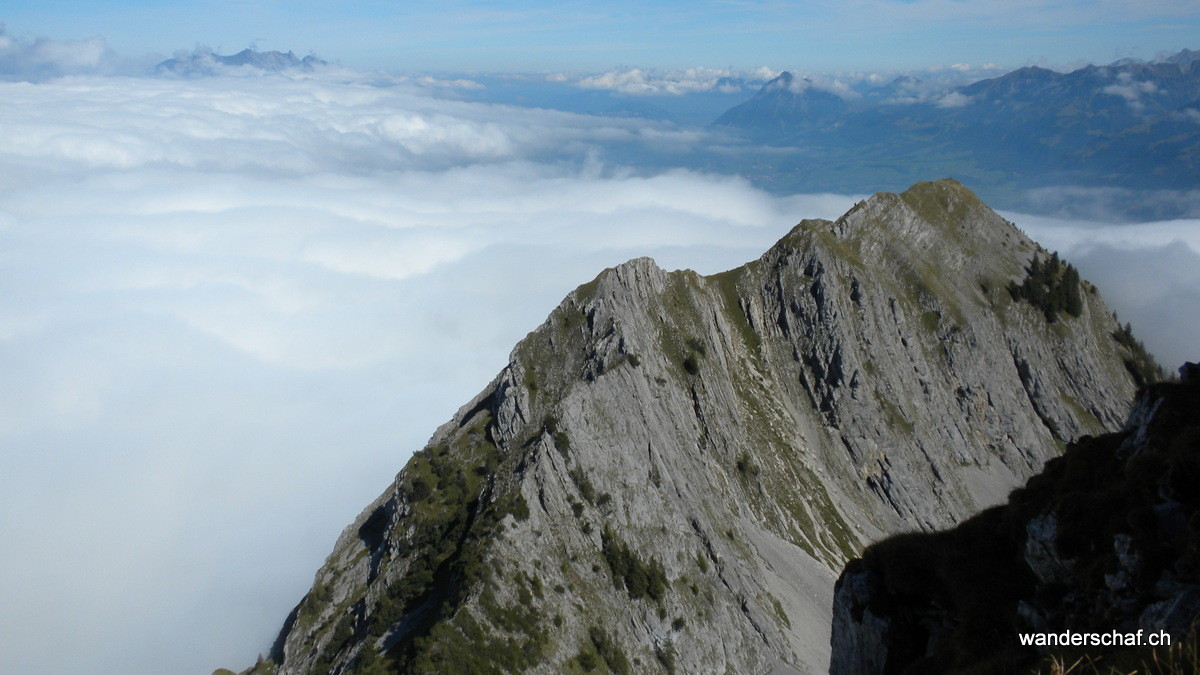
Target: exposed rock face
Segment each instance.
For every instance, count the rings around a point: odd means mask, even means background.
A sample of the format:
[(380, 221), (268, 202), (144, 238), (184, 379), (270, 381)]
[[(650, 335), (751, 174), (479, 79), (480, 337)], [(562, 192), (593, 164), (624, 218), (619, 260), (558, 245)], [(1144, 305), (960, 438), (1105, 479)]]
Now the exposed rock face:
[(1081, 316), (1048, 323), (1042, 311), (1012, 298), (1004, 286), (1023, 277), (1037, 246), (954, 181), (918, 184), (902, 195), (877, 194), (836, 221), (804, 221), (754, 263), (711, 277), (662, 270), (647, 258), (605, 271), (575, 291), (513, 351), (507, 368), (433, 436), (380, 497), (342, 534), (311, 590), (289, 618), (264, 669), (289, 673), (459, 670), (480, 667), (547, 672), (583, 672), (604, 663), (613, 671), (820, 672), (828, 665), (830, 611), (835, 572), (869, 540), (900, 531), (946, 527), (999, 500), (1074, 437), (1118, 427), (1135, 392), (1113, 317), (1086, 283)]
[[(846, 566), (835, 591), (831, 670), (833, 674), (964, 672), (1018, 672), (1028, 669), (1054, 650), (1020, 646), (1018, 632), (1168, 632), (1178, 645), (1200, 616), (1200, 469), (1200, 382), (1188, 376), (1196, 366), (1187, 364), (1181, 382), (1153, 384), (1142, 393), (1123, 432), (1080, 439), (1013, 495), (1005, 506), (986, 511), (948, 532), (902, 536), (876, 544)], [(1092, 646), (1087, 650), (1095, 658), (1109, 657), (1098, 664), (1099, 671), (1189, 672), (1194, 663), (1175, 671), (1164, 665), (1149, 671), (1138, 663), (1145, 653)]]

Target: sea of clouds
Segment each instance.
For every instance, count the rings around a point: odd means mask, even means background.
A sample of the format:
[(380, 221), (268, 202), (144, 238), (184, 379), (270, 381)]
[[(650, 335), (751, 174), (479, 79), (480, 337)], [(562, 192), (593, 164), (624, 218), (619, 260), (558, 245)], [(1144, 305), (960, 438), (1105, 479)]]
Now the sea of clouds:
[[(692, 147), (716, 141), (705, 129), (456, 100), (452, 83), (351, 74), (336, 68), (327, 73), (182, 79), (71, 74), (0, 82), (0, 475), (0, 629), (5, 637), (0, 672), (206, 672), (218, 666), (245, 667), (266, 650), (288, 611), (303, 595), (341, 528), (386, 486), (414, 449), (504, 366), (509, 350), (575, 286), (625, 259), (649, 254), (664, 267), (716, 272), (755, 258), (802, 217), (837, 217), (862, 195), (769, 195), (739, 177), (640, 167), (630, 156), (686, 157)], [(1190, 355), (1200, 331), (1200, 241), (1196, 222), (1118, 224), (1006, 215), (1036, 237), (1068, 254), (1168, 365)]]
[(654, 255), (665, 266), (717, 271), (758, 256), (802, 214), (834, 217), (854, 201), (842, 196), (771, 197), (738, 178), (669, 171), (648, 175), (604, 162), (605, 147), (629, 143), (651, 148), (699, 143), (698, 133), (645, 123), (440, 99), (420, 87), (274, 76), (187, 80), (91, 76), (0, 86), (0, 306), (0, 522), (6, 590), (1, 599), (2, 671), (187, 672), (252, 663), (307, 586), (341, 528), (388, 483), (413, 450), (502, 367), (513, 344), (538, 325), (566, 293), (604, 268), (639, 255)]

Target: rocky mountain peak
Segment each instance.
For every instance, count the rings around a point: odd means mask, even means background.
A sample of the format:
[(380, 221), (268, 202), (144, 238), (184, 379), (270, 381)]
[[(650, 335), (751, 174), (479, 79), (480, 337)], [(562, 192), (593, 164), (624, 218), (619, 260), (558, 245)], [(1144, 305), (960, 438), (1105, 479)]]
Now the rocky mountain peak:
[[(1073, 438), (1117, 428), (1128, 412), (1135, 384), (1124, 364), (1131, 348), (1096, 292), (1084, 286), (1076, 313), (1053, 316), (1006, 287), (1029, 279), (1032, 258), (1048, 255), (954, 181), (940, 181), (866, 199), (837, 221), (803, 220), (759, 259), (715, 276), (662, 269), (648, 258), (629, 260), (579, 287), (512, 351), (508, 365), (410, 460), (389, 488), (343, 533), (309, 593), (289, 618), (266, 667), (283, 672), (366, 672), (385, 667), (417, 672), (493, 667), (544, 672), (586, 671), (602, 662), (615, 672), (722, 670), (816, 672), (829, 662), (829, 629), (834, 573), (867, 542), (889, 533), (950, 526), (982, 507), (996, 503)], [(1057, 268), (1037, 283), (1057, 284), (1064, 273)]]
[(223, 69), (236, 68), (246, 68), (269, 72), (301, 71), (309, 72), (328, 63), (312, 54), (299, 59), (292, 51), (284, 52), (274, 51), (260, 52), (248, 47), (235, 54), (223, 56), (207, 50), (198, 50), (191, 54), (183, 54), (161, 62), (155, 67), (158, 74), (189, 77), (208, 76), (221, 74)]
[(749, 100), (729, 110), (714, 122), (715, 126), (740, 127), (746, 129), (763, 127), (782, 128), (819, 123), (832, 118), (846, 109), (846, 102), (837, 94), (816, 86), (807, 78), (796, 78), (792, 73), (786, 71), (768, 82)]
[(776, 77), (768, 82), (762, 87), (761, 91), (787, 90), (791, 89), (795, 80), (795, 76), (790, 71), (783, 71)]
[(1158, 61), (1164, 63), (1172, 63), (1180, 66), (1185, 72), (1194, 66), (1195, 61), (1200, 61), (1200, 50), (1193, 50), (1185, 48), (1178, 52), (1162, 58)]
[(960, 183), (952, 178), (918, 183), (902, 193), (878, 193), (857, 205), (837, 221), (836, 231), (842, 236), (879, 243), (890, 240), (919, 256), (935, 240), (944, 239), (946, 243), (942, 248), (989, 245), (1014, 236), (1022, 236), (1016, 228), (995, 213)]

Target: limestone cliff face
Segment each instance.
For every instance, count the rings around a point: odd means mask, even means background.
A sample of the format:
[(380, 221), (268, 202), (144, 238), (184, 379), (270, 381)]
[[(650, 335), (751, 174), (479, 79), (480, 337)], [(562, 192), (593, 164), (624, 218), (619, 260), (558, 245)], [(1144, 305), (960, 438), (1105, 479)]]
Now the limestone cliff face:
[(1194, 648), (1200, 611), (1200, 461), (1200, 368), (1191, 363), (1180, 383), (1156, 383), (1143, 391), (1123, 431), (1078, 440), (1001, 506), (988, 510), (946, 532), (902, 535), (872, 546), (845, 567), (836, 587), (830, 673), (837, 675), (960, 672), (987, 673), (1027, 672), (1057, 656), (1068, 664), (1092, 658), (1088, 672), (1194, 672), (1195, 660), (1178, 649), (1153, 655), (1144, 650), (1094, 645), (1073, 650), (1021, 645), (1017, 633), (1118, 632), (1123, 634), (1167, 632), (1176, 646), (1190, 637)]
[(1055, 320), (1005, 290), (1023, 278), (1038, 246), (951, 180), (872, 197), (835, 222), (805, 220), (755, 262), (715, 276), (664, 271), (645, 258), (607, 270), (569, 295), (544, 324), (520, 342), (497, 379), (436, 432), (379, 498), (343, 533), (308, 594), (288, 619), (264, 669), (290, 673), (488, 669), (537, 671), (819, 672), (828, 666), (830, 610), (835, 572), (868, 541), (899, 531), (945, 527), (999, 500), (1075, 437), (1115, 429), (1126, 416), (1135, 390), (1117, 324), (1093, 289), (1084, 282), (1080, 315)]

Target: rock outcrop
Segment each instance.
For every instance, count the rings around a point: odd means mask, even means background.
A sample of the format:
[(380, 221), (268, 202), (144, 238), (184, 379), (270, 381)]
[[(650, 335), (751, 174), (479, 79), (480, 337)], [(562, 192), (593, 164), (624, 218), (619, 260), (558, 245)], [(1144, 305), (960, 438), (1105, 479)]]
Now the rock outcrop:
[[(1195, 662), (1178, 650), (1181, 642), (1195, 639), (1192, 629), (1200, 615), (1200, 425), (1200, 386), (1193, 363), (1181, 369), (1182, 381), (1157, 383), (1143, 390), (1125, 428), (1121, 432), (1080, 438), (1011, 496), (1006, 505), (988, 510), (947, 532), (901, 536), (876, 544), (846, 566), (835, 591), (831, 670), (834, 675), (951, 672), (1000, 673), (1023, 672), (1057, 657), (1061, 663), (1090, 663), (1088, 672), (1194, 672)], [(1144, 636), (1143, 648), (1127, 645), (1079, 645), (1064, 650), (1053, 644), (1022, 646), (1019, 633), (1048, 633), (1060, 636), (1068, 632)], [(1147, 655), (1151, 633), (1169, 633), (1177, 650)]]
[(1053, 320), (1005, 289), (1025, 278), (1031, 259), (1048, 254), (953, 180), (870, 197), (836, 221), (804, 220), (757, 261), (715, 276), (663, 271), (650, 259), (630, 260), (577, 289), (512, 351), (509, 364), (411, 459), (392, 484), (343, 534), (258, 672), (460, 672), (476, 668), (543, 672), (636, 671), (820, 672), (828, 666), (830, 611), (835, 572), (867, 542), (901, 531), (947, 527), (1000, 500), (1075, 437), (1115, 430), (1127, 415), (1136, 386), (1125, 364), (1137, 356), (1093, 287), (1082, 282), (1079, 313)]

